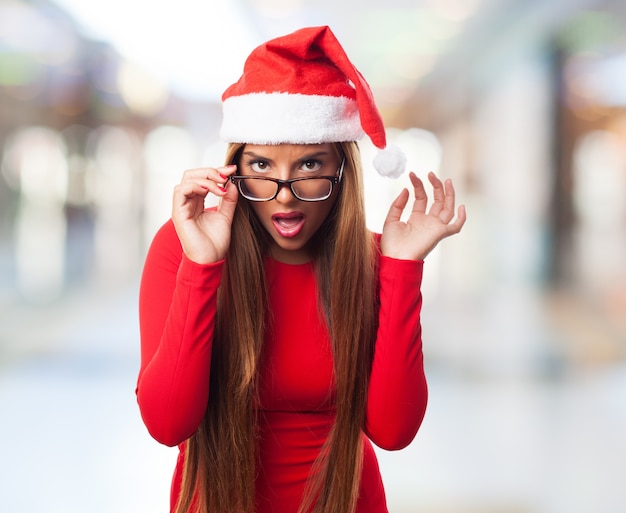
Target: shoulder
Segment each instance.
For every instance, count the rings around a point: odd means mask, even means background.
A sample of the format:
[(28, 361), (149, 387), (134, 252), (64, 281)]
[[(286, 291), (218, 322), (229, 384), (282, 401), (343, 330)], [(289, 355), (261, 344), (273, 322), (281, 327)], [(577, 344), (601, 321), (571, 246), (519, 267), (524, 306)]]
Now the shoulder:
[(150, 266), (155, 265), (160, 268), (163, 266), (171, 266), (175, 268), (179, 265), (182, 258), (183, 250), (174, 225), (173, 221), (170, 219), (161, 226), (156, 232), (148, 249), (146, 257), (146, 266)]
[(153, 239), (152, 244), (153, 248), (156, 244), (157, 247), (163, 246), (168, 247), (178, 247), (182, 249), (180, 243), (173, 221), (170, 219), (162, 225), (157, 231)]

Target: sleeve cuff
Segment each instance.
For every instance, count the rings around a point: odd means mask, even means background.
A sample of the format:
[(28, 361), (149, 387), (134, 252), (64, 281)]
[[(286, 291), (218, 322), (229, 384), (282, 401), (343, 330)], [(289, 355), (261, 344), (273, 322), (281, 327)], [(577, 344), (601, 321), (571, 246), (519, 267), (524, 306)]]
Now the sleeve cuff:
[(217, 280), (220, 281), (225, 260), (221, 260), (217, 262), (209, 264), (200, 264), (190, 260), (183, 252), (178, 272), (178, 279), (186, 283), (200, 285), (208, 283), (213, 283)]
[(384, 276), (389, 277), (407, 279), (412, 276), (420, 285), (422, 279), (424, 264), (424, 260), (405, 260), (397, 259), (381, 255), (380, 260), (380, 269), (379, 271), (382, 278)]

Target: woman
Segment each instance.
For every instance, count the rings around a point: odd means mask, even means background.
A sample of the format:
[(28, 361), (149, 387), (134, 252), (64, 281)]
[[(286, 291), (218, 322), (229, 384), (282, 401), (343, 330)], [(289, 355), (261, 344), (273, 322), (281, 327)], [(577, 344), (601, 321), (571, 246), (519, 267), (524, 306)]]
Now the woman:
[[(385, 495), (372, 443), (389, 450), (401, 449), (412, 441), (424, 416), (427, 398), (420, 330), (422, 260), (440, 240), (461, 230), (466, 212), (461, 206), (455, 219), (453, 186), (429, 175), (435, 201), (429, 209), (423, 183), (412, 173), (410, 177), (415, 198), (407, 223), (399, 219), (410, 198), (406, 189), (392, 202), (381, 236), (370, 234), (365, 225), (361, 166), (356, 141), (364, 131), (378, 148), (386, 148), (384, 128), (366, 82), (350, 62), (328, 26), (304, 29), (261, 45), (248, 57), (242, 78), (224, 93), (222, 137), (230, 143), (225, 167), (188, 169), (174, 192), (172, 218), (157, 234), (148, 253), (141, 284), (140, 309), (142, 356), (137, 393), (142, 416), (152, 436), (164, 445), (179, 445), (180, 452), (172, 487), (172, 512), (331, 512), (386, 513)], [(221, 198), (218, 208), (205, 210), (203, 201), (209, 192)], [(377, 163), (388, 174), (396, 173), (394, 161), (384, 157)]]

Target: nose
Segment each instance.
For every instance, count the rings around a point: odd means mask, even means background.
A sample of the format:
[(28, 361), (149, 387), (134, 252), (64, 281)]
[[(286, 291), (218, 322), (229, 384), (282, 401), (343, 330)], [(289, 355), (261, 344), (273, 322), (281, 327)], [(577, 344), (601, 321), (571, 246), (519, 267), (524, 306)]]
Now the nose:
[(277, 196), (275, 197), (275, 201), (282, 203), (288, 203), (298, 199), (293, 195), (291, 189), (290, 184), (286, 183), (279, 184), (279, 188)]
[[(279, 184), (279, 188), (277, 196), (275, 197), (275, 201), (285, 204), (293, 201), (298, 199), (293, 195), (291, 189), (290, 184), (282, 183)], [(283, 180), (287, 180), (292, 178), (290, 169), (288, 165), (281, 166), (277, 177)]]

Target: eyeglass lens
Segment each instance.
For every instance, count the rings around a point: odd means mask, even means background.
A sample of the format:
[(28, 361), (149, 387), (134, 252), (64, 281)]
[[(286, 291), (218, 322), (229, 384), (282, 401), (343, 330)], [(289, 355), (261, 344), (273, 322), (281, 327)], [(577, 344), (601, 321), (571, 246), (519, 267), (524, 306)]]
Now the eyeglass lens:
[[(295, 196), (304, 199), (313, 200), (326, 198), (330, 195), (332, 188), (332, 184), (330, 180), (321, 178), (320, 179), (312, 178), (290, 182), (291, 189)], [(256, 199), (269, 199), (274, 197), (278, 193), (279, 183), (270, 180), (260, 179), (246, 179), (239, 182), (241, 193), (245, 196)]]

